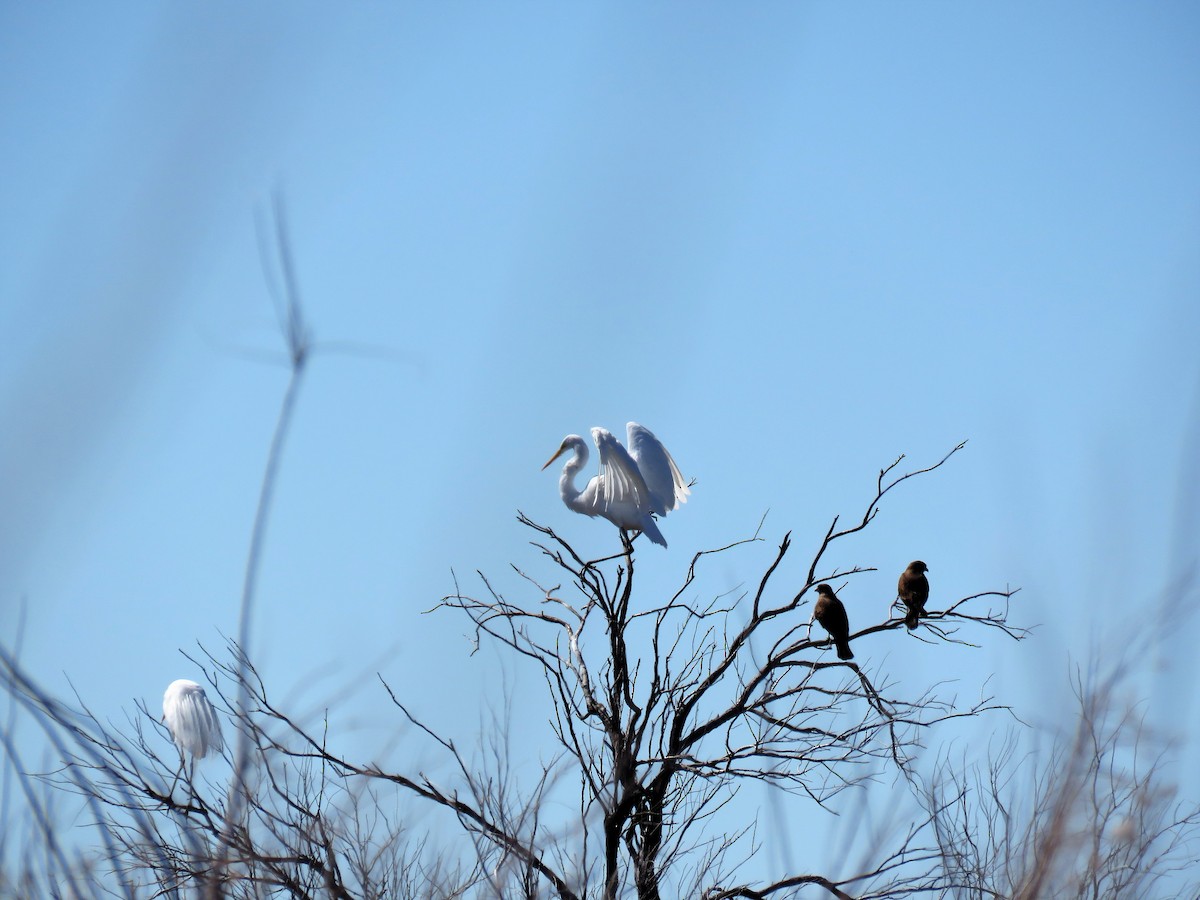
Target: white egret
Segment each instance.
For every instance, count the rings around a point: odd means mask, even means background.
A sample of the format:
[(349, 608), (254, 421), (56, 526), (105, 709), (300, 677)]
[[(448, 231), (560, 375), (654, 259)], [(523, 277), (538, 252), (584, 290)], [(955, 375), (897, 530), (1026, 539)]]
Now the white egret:
[(559, 484), (561, 498), (569, 509), (588, 516), (602, 516), (624, 530), (642, 531), (653, 542), (666, 548), (667, 544), (653, 516), (664, 516), (686, 501), (691, 490), (671, 455), (653, 433), (634, 421), (627, 424), (628, 450), (605, 428), (593, 427), (591, 433), (600, 455), (600, 471), (581, 492), (574, 485), (574, 477), (588, 463), (589, 451), (584, 438), (574, 434), (565, 437), (557, 451), (543, 466), (543, 470), (565, 452), (574, 450), (574, 455), (564, 466)]
[(210, 754), (219, 754), (224, 746), (219, 719), (202, 686), (184, 678), (171, 683), (164, 694), (163, 703), (163, 719), (182, 755), (188, 752), (195, 760)]

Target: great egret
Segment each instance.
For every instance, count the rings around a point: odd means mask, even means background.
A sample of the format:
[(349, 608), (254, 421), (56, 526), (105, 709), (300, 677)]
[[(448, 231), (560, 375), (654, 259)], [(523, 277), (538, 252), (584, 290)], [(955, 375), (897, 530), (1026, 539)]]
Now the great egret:
[(219, 754), (224, 746), (219, 719), (203, 688), (198, 683), (185, 679), (180, 679), (171, 683), (164, 694), (163, 705), (163, 719), (182, 755), (187, 752), (195, 760), (210, 754)]
[(817, 586), (818, 599), (814, 607), (813, 618), (823, 626), (834, 642), (839, 659), (844, 660), (854, 659), (849, 644), (849, 629), (848, 616), (843, 604), (837, 597), (830, 585), (823, 583)]
[(900, 576), (898, 584), (898, 595), (908, 609), (905, 621), (906, 626), (910, 630), (917, 628), (920, 617), (925, 615), (925, 604), (928, 599), (930, 589), (928, 581), (924, 573), (929, 569), (923, 561), (914, 560)]
[(686, 501), (690, 488), (670, 454), (652, 432), (635, 422), (627, 423), (628, 450), (605, 428), (593, 427), (591, 433), (600, 455), (600, 471), (581, 492), (574, 485), (574, 477), (588, 463), (589, 451), (583, 438), (573, 433), (565, 437), (557, 451), (543, 466), (543, 470), (568, 450), (575, 454), (564, 466), (559, 483), (560, 495), (568, 508), (583, 515), (604, 517), (624, 530), (642, 531), (653, 542), (666, 548), (667, 544), (652, 514), (664, 516)]

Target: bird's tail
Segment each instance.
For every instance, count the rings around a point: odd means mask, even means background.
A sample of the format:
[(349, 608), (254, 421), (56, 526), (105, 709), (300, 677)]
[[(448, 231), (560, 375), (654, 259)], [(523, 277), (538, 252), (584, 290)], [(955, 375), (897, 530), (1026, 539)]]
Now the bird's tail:
[(835, 642), (836, 644), (838, 658), (841, 660), (850, 660), (855, 657), (850, 648), (848, 638)]
[(909, 607), (905, 620), (906, 627), (910, 630), (915, 630), (918, 626), (919, 617), (922, 611), (914, 607)]
[(656, 522), (652, 516), (647, 513), (642, 519), (641, 527), (644, 534), (654, 543), (666, 548), (667, 542), (658, 527)]

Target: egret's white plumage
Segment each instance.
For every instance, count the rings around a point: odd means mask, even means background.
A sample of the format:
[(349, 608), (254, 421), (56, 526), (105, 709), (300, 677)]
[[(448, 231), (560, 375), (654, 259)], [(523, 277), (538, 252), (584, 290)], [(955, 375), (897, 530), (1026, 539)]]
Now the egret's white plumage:
[[(627, 427), (627, 438), (631, 455), (650, 492), (654, 512), (664, 516), (686, 502), (690, 492), (688, 484), (671, 455), (651, 431), (635, 422), (628, 422)], [(613, 439), (616, 447), (621, 445)]]
[(186, 679), (180, 679), (171, 683), (164, 694), (163, 705), (163, 719), (174, 740), (181, 752), (191, 754), (194, 759), (202, 758), (209, 754), (219, 754), (224, 747), (220, 724), (216, 711), (200, 684)]
[(627, 424), (628, 451), (607, 429), (593, 427), (591, 433), (600, 455), (600, 470), (581, 491), (575, 488), (574, 478), (589, 460), (589, 450), (583, 438), (573, 434), (565, 437), (556, 453), (542, 466), (543, 470), (568, 450), (575, 454), (564, 466), (559, 484), (561, 497), (569, 509), (588, 516), (602, 516), (623, 529), (644, 532), (651, 541), (666, 548), (667, 544), (652, 514), (664, 516), (686, 501), (691, 489), (670, 454), (652, 432), (635, 422)]

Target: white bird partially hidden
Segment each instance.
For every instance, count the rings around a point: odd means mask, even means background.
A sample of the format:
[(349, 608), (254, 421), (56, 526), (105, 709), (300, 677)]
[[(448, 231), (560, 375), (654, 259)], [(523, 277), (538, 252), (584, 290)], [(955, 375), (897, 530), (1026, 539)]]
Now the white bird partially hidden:
[(224, 746), (219, 719), (202, 686), (192, 680), (180, 679), (171, 683), (164, 694), (163, 705), (163, 720), (182, 754), (190, 754), (193, 759), (199, 759), (211, 754), (219, 754)]
[(559, 482), (560, 494), (566, 506), (576, 512), (593, 517), (602, 516), (624, 530), (643, 532), (653, 542), (666, 548), (667, 544), (653, 516), (665, 516), (687, 500), (691, 489), (670, 454), (652, 432), (633, 421), (627, 425), (628, 450), (605, 428), (593, 427), (591, 433), (600, 455), (600, 470), (581, 491), (575, 488), (574, 478), (588, 462), (589, 450), (583, 438), (574, 434), (565, 437), (556, 453), (542, 466), (543, 470), (565, 452), (574, 450), (574, 455), (564, 466)]

